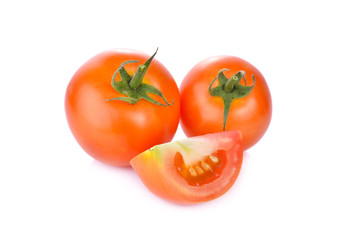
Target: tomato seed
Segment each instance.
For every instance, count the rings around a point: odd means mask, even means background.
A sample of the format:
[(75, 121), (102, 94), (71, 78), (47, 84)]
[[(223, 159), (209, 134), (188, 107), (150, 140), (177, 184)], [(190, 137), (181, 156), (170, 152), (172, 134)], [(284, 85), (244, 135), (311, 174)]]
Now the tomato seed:
[(197, 175), (197, 173), (194, 168), (190, 167), (188, 170), (189, 172), (192, 177), (196, 177)]
[(220, 160), (216, 157), (211, 155), (209, 157), (213, 163), (218, 163), (219, 161)]
[(201, 167), (197, 166), (195, 167), (198, 174), (200, 175), (204, 173), (203, 169)]
[(205, 171), (213, 171), (210, 165), (204, 162), (202, 162), (202, 166)]

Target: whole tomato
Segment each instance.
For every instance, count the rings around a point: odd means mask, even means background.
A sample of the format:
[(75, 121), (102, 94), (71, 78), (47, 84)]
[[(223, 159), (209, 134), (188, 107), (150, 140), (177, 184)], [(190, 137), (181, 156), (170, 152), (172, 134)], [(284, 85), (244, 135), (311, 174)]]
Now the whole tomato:
[(65, 110), (68, 123), (73, 134), (80, 146), (91, 156), (96, 159), (113, 165), (128, 166), (130, 161), (133, 157), (155, 145), (171, 141), (177, 129), (180, 112), (180, 96), (176, 83), (167, 69), (159, 62), (153, 59), (156, 53), (151, 57), (138, 51), (123, 49), (103, 52), (93, 57), (77, 70), (68, 85), (65, 97)]
[(238, 130), (242, 132), (244, 150), (250, 148), (260, 140), (266, 131), (270, 123), (272, 114), (272, 104), (270, 92), (267, 84), (262, 74), (252, 65), (246, 61), (237, 57), (229, 56), (217, 56), (206, 59), (195, 65), (185, 77), (180, 87), (181, 99), (181, 125), (184, 132), (188, 137), (223, 131)]

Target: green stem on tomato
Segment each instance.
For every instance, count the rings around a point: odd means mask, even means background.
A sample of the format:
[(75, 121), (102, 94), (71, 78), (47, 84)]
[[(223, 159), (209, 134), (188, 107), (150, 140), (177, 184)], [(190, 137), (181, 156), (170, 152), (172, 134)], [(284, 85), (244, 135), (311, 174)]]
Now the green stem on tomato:
[[(114, 73), (112, 77), (111, 84), (114, 90), (119, 93), (125, 95), (125, 97), (119, 97), (108, 99), (105, 101), (118, 100), (123, 101), (131, 104), (135, 104), (141, 99), (143, 99), (157, 105), (164, 106), (168, 106), (172, 105), (174, 101), (171, 103), (168, 102), (161, 91), (154, 87), (154, 86), (142, 83), (145, 75), (152, 61), (158, 50), (158, 48), (153, 55), (142, 65), (139, 66), (136, 72), (131, 77), (128, 73), (125, 68), (126, 63), (127, 64), (139, 62), (136, 60), (130, 60), (123, 62), (120, 66)], [(165, 104), (164, 103), (160, 103), (149, 96), (148, 94), (152, 94), (156, 95), (160, 97), (164, 100)], [(115, 81), (118, 72), (121, 79), (120, 81)]]
[[(214, 97), (221, 97), (223, 101), (224, 105), (223, 122), (223, 131), (225, 131), (228, 116), (231, 105), (234, 99), (242, 98), (248, 96), (253, 89), (255, 85), (255, 79), (252, 73), (253, 82), (253, 86), (246, 86), (245, 75), (245, 71), (239, 71), (230, 78), (229, 79), (224, 75), (224, 71), (229, 71), (229, 69), (223, 69), (219, 71), (218, 75), (210, 84), (208, 90), (210, 95)], [(212, 87), (213, 84), (218, 78), (219, 84), (217, 87), (213, 88)], [(242, 78), (245, 82), (245, 86), (239, 84)]]

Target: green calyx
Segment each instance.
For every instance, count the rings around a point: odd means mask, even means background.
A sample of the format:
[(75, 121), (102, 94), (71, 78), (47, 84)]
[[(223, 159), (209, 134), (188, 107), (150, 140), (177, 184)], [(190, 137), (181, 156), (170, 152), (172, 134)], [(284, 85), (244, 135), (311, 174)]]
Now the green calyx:
[[(157, 105), (164, 106), (168, 106), (172, 105), (174, 101), (172, 103), (168, 103), (162, 92), (153, 86), (148, 84), (142, 83), (144, 77), (149, 67), (151, 62), (156, 54), (158, 50), (158, 48), (155, 53), (142, 65), (139, 65), (138, 69), (131, 77), (128, 73), (124, 67), (127, 64), (139, 62), (136, 60), (129, 60), (122, 63), (118, 69), (114, 72), (111, 83), (112, 86), (115, 91), (121, 94), (126, 95), (126, 97), (119, 97), (108, 99), (105, 101), (118, 100), (127, 102), (131, 104), (135, 104), (141, 99), (143, 99)], [(148, 94), (152, 94), (156, 95), (160, 97), (164, 100), (165, 104), (157, 101), (150, 97)], [(116, 76), (118, 72), (121, 79), (120, 81), (115, 81)]]
[[(252, 73), (253, 85), (251, 86), (247, 86), (245, 78), (245, 71), (240, 71), (236, 73), (229, 79), (224, 75), (224, 71), (231, 71), (228, 69), (223, 69), (219, 71), (217, 76), (210, 84), (208, 90), (210, 95), (216, 97), (220, 97), (223, 99), (224, 107), (224, 112), (223, 131), (225, 131), (226, 124), (229, 111), (231, 104), (234, 99), (243, 98), (249, 95), (255, 85), (255, 79)], [(213, 83), (218, 79), (219, 83), (218, 87), (212, 88)], [(240, 84), (241, 79), (243, 79), (245, 84), (243, 85)]]

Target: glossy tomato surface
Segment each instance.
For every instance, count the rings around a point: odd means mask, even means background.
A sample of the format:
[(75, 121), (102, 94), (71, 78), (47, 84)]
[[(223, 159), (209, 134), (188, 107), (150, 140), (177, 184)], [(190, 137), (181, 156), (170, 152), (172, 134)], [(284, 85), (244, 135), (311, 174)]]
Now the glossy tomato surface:
[[(125, 96), (115, 91), (111, 85), (112, 76), (122, 63), (128, 60), (139, 60), (139, 62), (126, 64), (124, 69), (132, 76), (137, 70), (139, 64), (143, 64), (151, 56), (134, 50), (120, 49), (99, 53), (81, 66), (72, 78), (67, 88), (65, 99), (65, 108), (67, 120), (70, 128), (79, 145), (91, 156), (96, 159), (113, 165), (128, 166), (131, 158), (157, 144), (171, 141), (177, 129), (179, 121), (180, 102), (178, 89), (176, 83), (171, 75), (165, 67), (155, 59), (151, 63), (142, 82), (153, 86), (163, 93), (168, 102), (175, 101), (169, 106), (160, 106), (142, 99), (133, 104), (118, 100), (105, 101), (109, 99)], [(163, 103), (162, 97), (154, 95), (149, 95), (156, 100)], [(119, 73), (115, 78), (120, 81)]]
[[(228, 79), (241, 70), (245, 72), (245, 79), (248, 87), (253, 85), (252, 73), (255, 78), (255, 86), (248, 96), (233, 100), (229, 112), (225, 129), (226, 131), (237, 130), (241, 131), (243, 138), (243, 145), (245, 150), (251, 147), (259, 141), (265, 133), (270, 123), (272, 114), (272, 104), (270, 92), (267, 84), (263, 76), (258, 69), (246, 61), (240, 58), (231, 56), (216, 56), (204, 60), (194, 66), (186, 76), (183, 81), (180, 88), (181, 98), (181, 125), (183, 130), (188, 137), (223, 131), (223, 116), (224, 106), (222, 98), (209, 95), (208, 89), (209, 85), (222, 69), (229, 69), (230, 71), (223, 72)], [(244, 85), (243, 80), (239, 83)], [(215, 82), (213, 86), (217, 86)]]
[(237, 178), (241, 168), (243, 155), (242, 138), (240, 131), (231, 131), (205, 135), (177, 141), (156, 146), (142, 153), (131, 160), (131, 165), (148, 189), (158, 196), (167, 200), (183, 204), (201, 202), (212, 200), (220, 196), (229, 190)]

